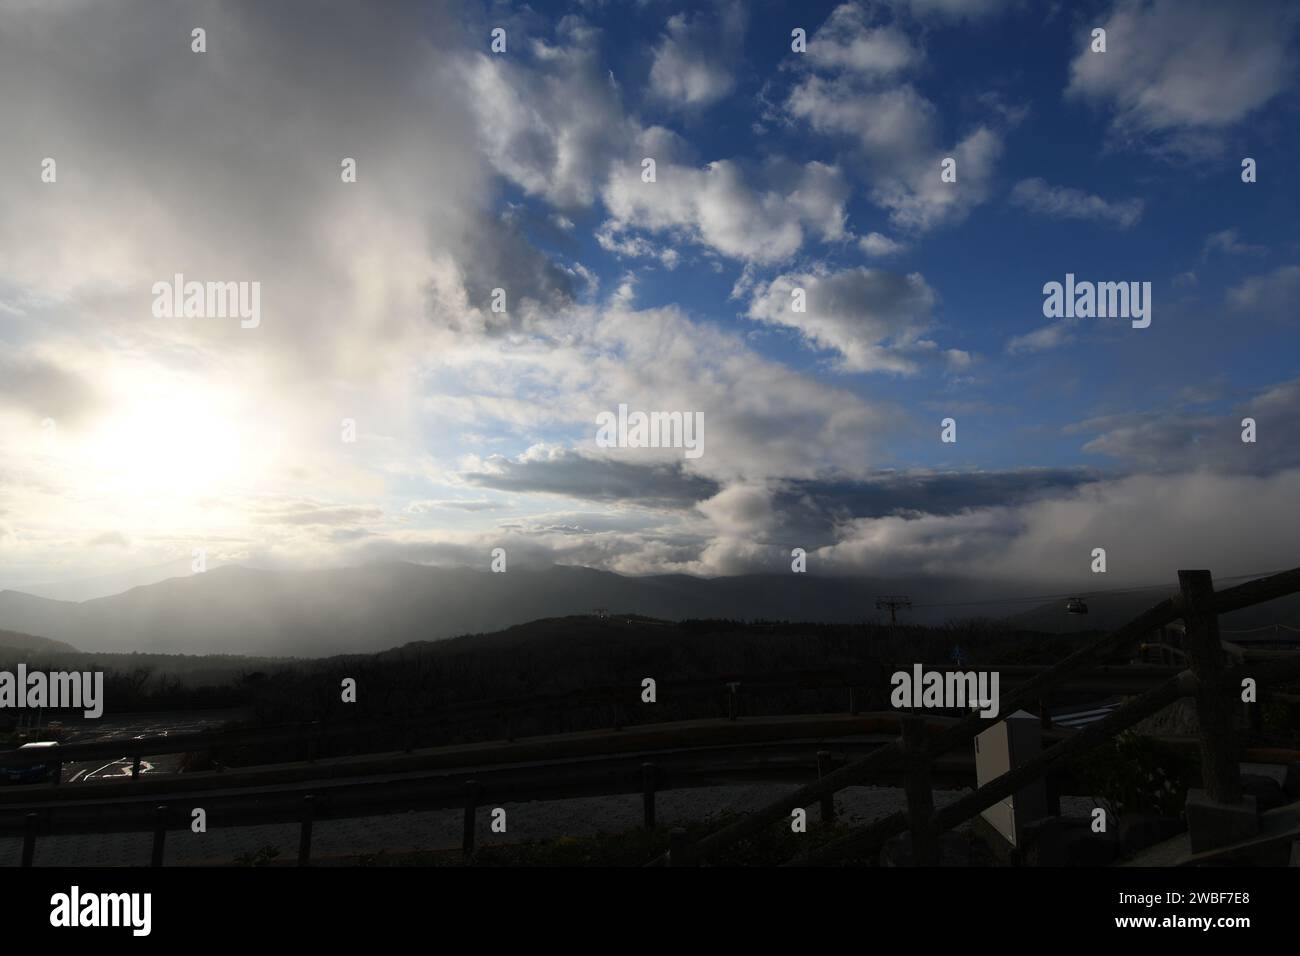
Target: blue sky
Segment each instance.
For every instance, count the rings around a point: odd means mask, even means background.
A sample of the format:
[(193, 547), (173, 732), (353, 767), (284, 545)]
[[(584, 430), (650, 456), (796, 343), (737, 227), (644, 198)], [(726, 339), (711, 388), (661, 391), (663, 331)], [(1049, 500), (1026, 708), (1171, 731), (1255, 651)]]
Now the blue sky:
[[(369, 4), (184, 3), (162, 15), (141, 1), (113, 16), (78, 3), (2, 0), (0, 82), (30, 92), (0, 105), (0, 271), (0, 586), (83, 596), (190, 570), (194, 560), (297, 567), (398, 559), (483, 566), (495, 546), (525, 563), (583, 564), (632, 574), (788, 571), (791, 548), (804, 547), (815, 574), (956, 574), (1086, 585), (1091, 548), (1108, 547), (1117, 583), (1158, 580), (1190, 562), (1239, 573), (1295, 563), (1291, 505), (1300, 486), (1295, 299), (1300, 292), (1300, 198), (1289, 163), (1297, 148), (1297, 11), (1284, 2), (881, 0), (857, 3)], [(263, 309), (256, 329), (224, 317), (160, 317), (150, 311), (152, 285), (179, 272), (196, 281), (258, 282)], [(695, 461), (676, 448), (602, 447), (595, 416), (619, 406), (703, 416), (707, 451)], [(1151, 320), (1045, 318), (1042, 287), (1070, 273), (1082, 281), (1151, 283)], [(943, 418), (957, 420), (957, 443), (939, 441)], [(1257, 442), (1240, 440), (1244, 416), (1258, 419)], [(1242, 183), (1242, 158), (1257, 161), (1257, 182)], [(956, 158), (956, 183), (939, 176), (946, 157)], [(1094, 29), (1106, 30), (1106, 52), (1090, 50)], [(806, 293), (807, 312), (790, 309), (792, 289)], [(655, 159), (656, 181), (641, 181), (643, 159)], [(791, 50), (793, 29), (806, 31), (806, 52)]]

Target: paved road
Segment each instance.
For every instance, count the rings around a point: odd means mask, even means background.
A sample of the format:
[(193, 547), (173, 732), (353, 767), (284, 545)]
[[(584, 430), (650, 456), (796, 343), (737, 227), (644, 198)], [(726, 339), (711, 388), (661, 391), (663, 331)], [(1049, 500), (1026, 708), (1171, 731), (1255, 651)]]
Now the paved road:
[[(122, 717), (72, 725), (62, 743), (92, 743), (106, 740), (198, 732), (217, 728), (223, 722), (233, 717), (236, 712), (213, 712), (196, 714), (164, 713)], [(110, 761), (72, 762), (64, 765), (61, 782), (68, 783), (94, 779), (131, 776), (132, 760), (125, 758)], [(157, 774), (174, 773), (179, 770), (180, 754), (153, 755), (141, 763), (141, 774)]]

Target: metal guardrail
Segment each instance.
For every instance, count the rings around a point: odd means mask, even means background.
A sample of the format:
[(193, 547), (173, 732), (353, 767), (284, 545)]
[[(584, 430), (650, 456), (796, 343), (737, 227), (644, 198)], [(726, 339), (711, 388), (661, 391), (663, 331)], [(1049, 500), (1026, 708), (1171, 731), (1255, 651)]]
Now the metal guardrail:
[[(592, 689), (579, 693), (551, 693), (513, 699), (493, 699), (445, 705), (434, 713), (414, 718), (326, 722), (316, 721), (268, 727), (132, 737), (62, 745), (52, 751), (12, 750), (0, 751), (0, 765), (17, 767), (109, 759), (133, 759), (133, 778), (139, 775), (140, 758), (156, 755), (202, 751), (226, 751), (237, 747), (301, 742), (312, 760), (325, 741), (362, 735), (380, 735), (400, 742), (408, 751), (410, 739), (424, 729), (442, 727), (451, 719), (477, 716), (493, 719), (500, 725), (503, 739), (514, 740), (513, 731), (528, 714), (553, 708), (606, 707), (612, 711), (611, 726), (617, 730), (629, 723), (631, 690), (625, 685)], [(728, 674), (667, 684), (674, 698), (724, 698), (728, 718), (739, 719), (742, 695), (807, 690), (838, 690), (847, 692), (848, 713), (857, 713), (863, 698), (859, 693), (878, 679), (880, 668), (858, 666), (850, 669), (760, 673), (756, 675)], [(1083, 692), (1114, 693), (1177, 673), (1170, 668), (1101, 666), (1082, 674), (1070, 685)], [(1047, 669), (1041, 665), (994, 665), (1009, 687), (1032, 680)], [(938, 670), (959, 670), (955, 665), (935, 665)]]

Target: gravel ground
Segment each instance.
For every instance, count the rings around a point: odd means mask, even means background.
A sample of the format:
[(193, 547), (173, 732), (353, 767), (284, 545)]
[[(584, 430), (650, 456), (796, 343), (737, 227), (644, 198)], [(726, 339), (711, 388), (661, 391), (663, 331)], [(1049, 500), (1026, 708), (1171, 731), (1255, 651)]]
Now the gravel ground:
[[(478, 809), (478, 838), (479, 845), (620, 832), (641, 826), (644, 818), (640, 794), (501, 804), (506, 812), (507, 833), (490, 833), (491, 805)], [(454, 849), (461, 844), (462, 811), (440, 809), (315, 822), (313, 832), (313, 857), (324, 857), (398, 850)], [(217, 864), (270, 847), (278, 849), (278, 860), (295, 859), (300, 827), (288, 824), (223, 828), (210, 817), (208, 833), (168, 832), (165, 865)], [(663, 791), (656, 796), (656, 817), (660, 825), (676, 825), (757, 809), (781, 794), (798, 788), (793, 784), (751, 784)], [(54, 835), (38, 838), (34, 863), (39, 866), (143, 866), (149, 863), (151, 836), (147, 833)], [(836, 795), (836, 813), (841, 821), (859, 826), (907, 807), (902, 789), (885, 787), (849, 787)], [(0, 839), (0, 865), (16, 865), (21, 858), (21, 838)], [(1086, 798), (1062, 798), (1062, 813), (1084, 816), (1094, 803)], [(964, 789), (935, 791), (935, 806), (949, 804), (969, 791)], [(810, 809), (810, 818), (816, 819), (816, 807)]]

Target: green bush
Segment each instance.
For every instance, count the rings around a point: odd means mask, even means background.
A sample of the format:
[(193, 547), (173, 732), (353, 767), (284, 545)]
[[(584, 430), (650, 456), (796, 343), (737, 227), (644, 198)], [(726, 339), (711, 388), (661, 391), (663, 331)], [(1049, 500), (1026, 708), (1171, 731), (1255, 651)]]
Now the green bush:
[(1151, 813), (1168, 817), (1181, 817), (1189, 785), (1194, 785), (1199, 768), (1196, 760), (1154, 738), (1124, 731), (1086, 757), (1079, 768), (1081, 776), (1093, 795), (1107, 810), (1109, 816), (1121, 816), (1126, 813)]

